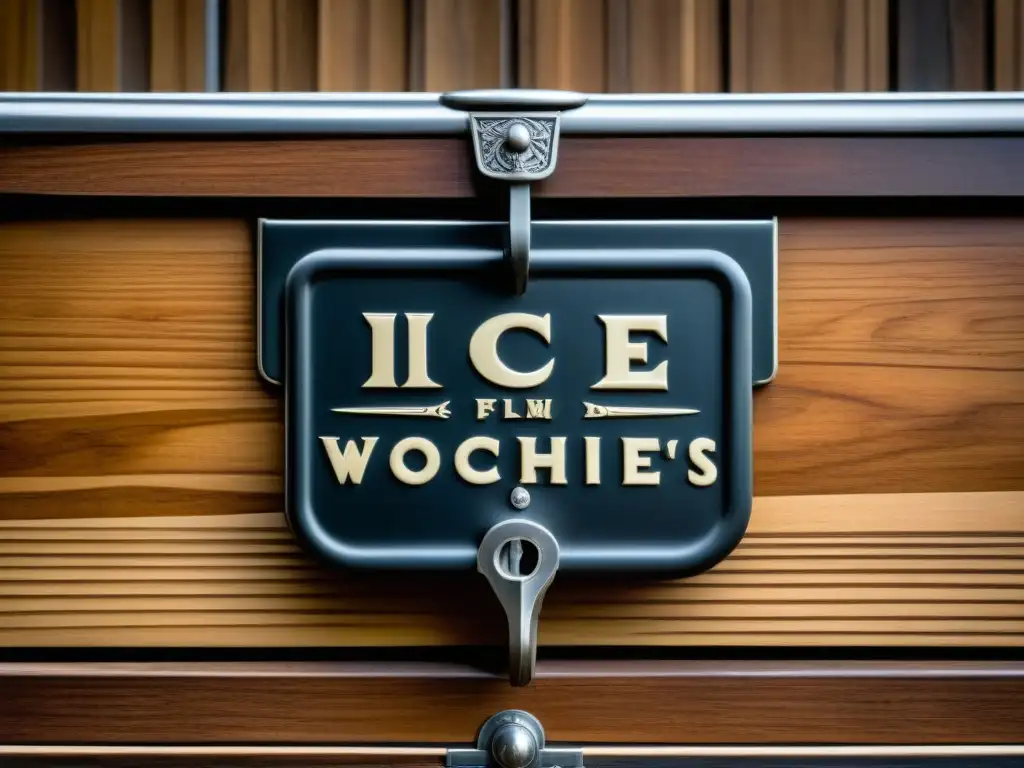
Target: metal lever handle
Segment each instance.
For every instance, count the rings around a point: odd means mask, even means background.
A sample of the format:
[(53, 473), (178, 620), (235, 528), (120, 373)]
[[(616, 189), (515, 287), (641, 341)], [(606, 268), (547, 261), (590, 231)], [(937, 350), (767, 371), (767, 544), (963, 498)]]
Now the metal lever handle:
[[(536, 665), (538, 619), (544, 596), (557, 571), (559, 559), (559, 548), (555, 537), (544, 527), (528, 520), (510, 519), (493, 526), (485, 535), (478, 549), (478, 569), (487, 579), (505, 611), (509, 627), (510, 681), (513, 686), (527, 686), (533, 678)], [(508, 560), (504, 554), (505, 544), (512, 545), (522, 541), (531, 542), (537, 549), (537, 566), (527, 575), (519, 575), (519, 553), (510, 552)]]

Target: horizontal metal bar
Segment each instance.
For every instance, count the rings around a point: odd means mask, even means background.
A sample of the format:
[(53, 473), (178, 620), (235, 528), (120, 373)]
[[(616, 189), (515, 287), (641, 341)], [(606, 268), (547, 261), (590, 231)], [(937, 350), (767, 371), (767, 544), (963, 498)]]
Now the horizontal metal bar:
[[(0, 134), (96, 133), (161, 134), (292, 134), (363, 135), (388, 137), (458, 135), (466, 133), (468, 114), (441, 106), (438, 94), (421, 93), (307, 94), (61, 94), (55, 93), (0, 94)], [(934, 94), (689, 95), (600, 95), (590, 97), (586, 105), (563, 115), (562, 135), (655, 135), (664, 134), (775, 135), (1013, 134), (1024, 133), (1024, 93)]]

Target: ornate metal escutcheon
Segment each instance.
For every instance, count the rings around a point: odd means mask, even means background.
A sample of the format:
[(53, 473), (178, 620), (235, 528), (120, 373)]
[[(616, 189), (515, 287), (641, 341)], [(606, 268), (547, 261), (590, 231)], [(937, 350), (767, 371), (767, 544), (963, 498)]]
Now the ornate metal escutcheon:
[(605, 220), (531, 220), (531, 184), (556, 172), (561, 114), (586, 102), (581, 94), (491, 91), (446, 94), (441, 104), (465, 111), (477, 169), (494, 184), (507, 185), (508, 217), (493, 221), (261, 221), (259, 235), (259, 367), (265, 378), (284, 385), (286, 405), (286, 507), (292, 530), (315, 554), (338, 566), (392, 569), (476, 569), (486, 577), (508, 615), (511, 683), (525, 686), (534, 674), (538, 619), (544, 594), (559, 570), (619, 570), (685, 575), (707, 570), (728, 555), (744, 534), (752, 502), (752, 386), (769, 382), (777, 369), (775, 221)]

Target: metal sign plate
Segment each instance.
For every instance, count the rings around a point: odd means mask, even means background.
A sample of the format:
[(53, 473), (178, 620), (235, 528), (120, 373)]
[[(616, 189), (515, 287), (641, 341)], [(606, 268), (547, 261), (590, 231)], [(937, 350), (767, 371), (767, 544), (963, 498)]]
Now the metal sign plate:
[[(287, 454), (287, 510), (292, 528), (316, 553), (343, 565), (395, 568), (472, 568), (482, 535), (500, 521), (517, 518), (537, 522), (555, 534), (563, 569), (649, 569), (692, 574), (709, 568), (728, 554), (745, 531), (752, 499), (751, 399), (754, 297), (750, 273), (760, 277), (758, 296), (774, 310), (774, 228), (771, 222), (743, 222), (746, 249), (669, 247), (671, 230), (684, 231), (686, 224), (658, 223), (649, 239), (611, 225), (536, 223), (528, 291), (515, 297), (494, 229), (486, 225), (414, 224), (396, 234), (393, 224), (362, 228), (342, 223), (263, 222), (261, 257), (261, 363), (268, 367), (267, 324), (284, 323)], [(268, 282), (284, 301), (269, 313)]]

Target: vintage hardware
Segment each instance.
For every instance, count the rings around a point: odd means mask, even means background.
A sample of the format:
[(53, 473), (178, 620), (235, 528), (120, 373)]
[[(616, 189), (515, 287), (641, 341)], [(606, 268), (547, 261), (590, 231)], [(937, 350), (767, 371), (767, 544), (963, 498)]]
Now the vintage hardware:
[(486, 768), (491, 765), (500, 768), (583, 768), (582, 750), (563, 748), (554, 749), (546, 747), (544, 729), (539, 720), (528, 712), (517, 710), (508, 710), (494, 715), (485, 722), (478, 735), (475, 749), (454, 748), (447, 750), (445, 768)]
[(341, 566), (386, 568), (463, 568), (475, 564), (496, 592), (509, 620), (510, 680), (524, 686), (534, 675), (538, 618), (544, 594), (559, 568), (637, 570), (685, 575), (702, 572), (726, 557), (744, 534), (752, 501), (751, 385), (772, 378), (776, 367), (775, 222), (531, 222), (528, 184), (555, 171), (560, 110), (583, 105), (576, 94), (490, 92), (446, 94), (440, 102), (467, 111), (477, 166), (484, 175), (511, 183), (508, 235), (496, 238), (496, 225), (465, 222), (261, 222), (259, 243), (260, 367), (266, 377), (280, 381), (283, 333), (287, 408), (287, 508), (291, 528), (314, 553)]

